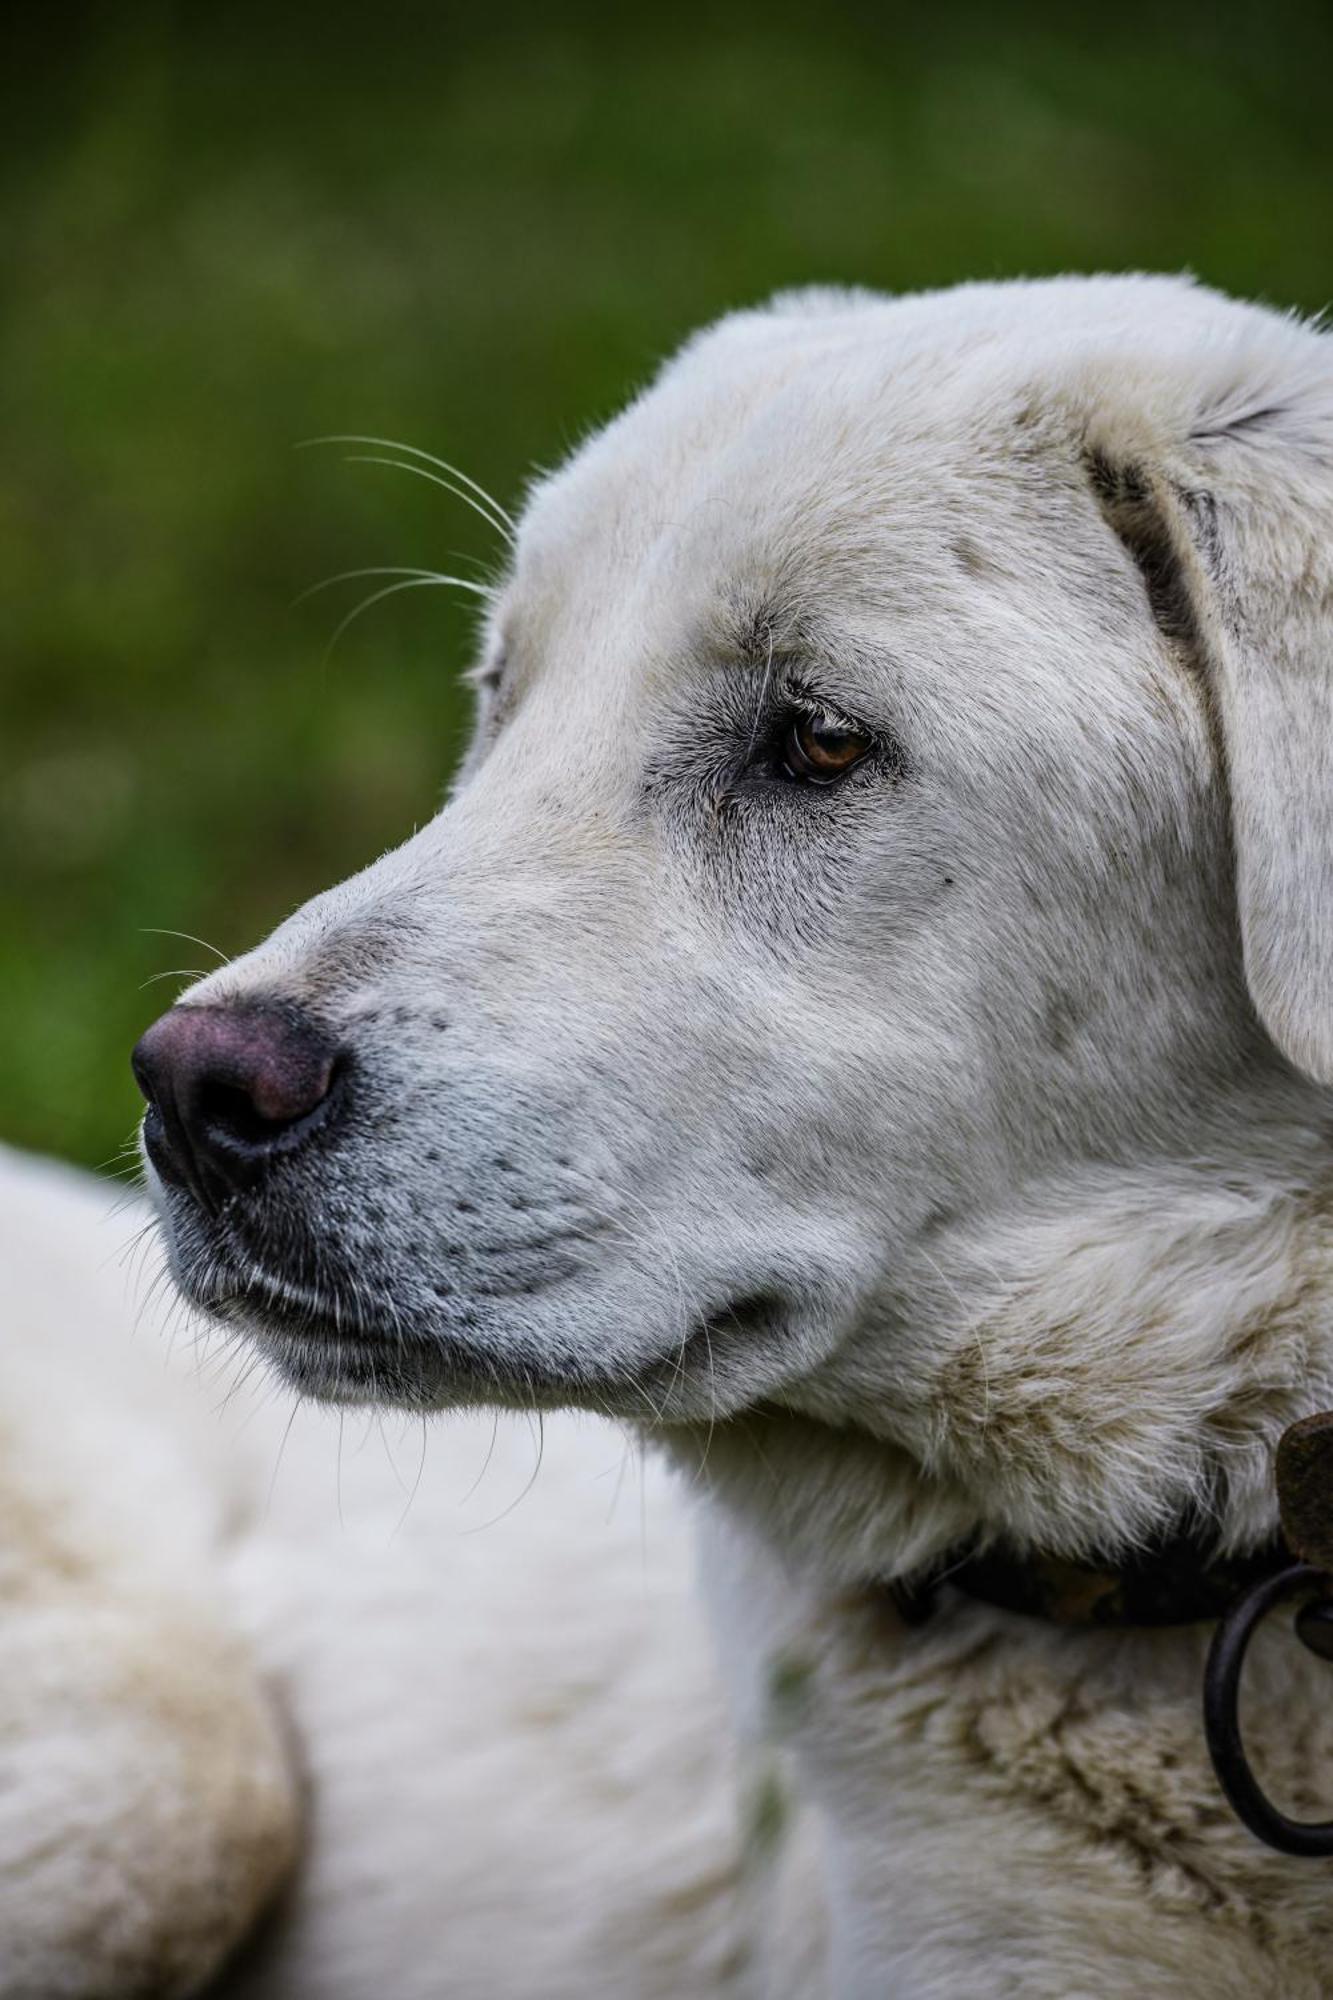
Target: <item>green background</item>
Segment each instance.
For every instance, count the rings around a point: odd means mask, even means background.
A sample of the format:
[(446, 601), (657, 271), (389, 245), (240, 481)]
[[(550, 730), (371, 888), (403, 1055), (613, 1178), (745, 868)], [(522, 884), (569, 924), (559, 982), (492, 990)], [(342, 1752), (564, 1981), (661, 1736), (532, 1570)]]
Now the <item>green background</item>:
[(457, 681), (471, 631), (466, 602), (429, 590), (378, 605), (327, 655), (327, 640), (358, 586), (292, 601), (330, 572), (382, 562), (483, 570), (498, 551), (481, 522), (428, 483), (293, 444), (334, 430), (379, 433), (444, 453), (508, 500), (600, 419), (698, 322), (792, 282), (848, 280), (888, 288), (1072, 268), (1190, 268), (1212, 283), (1310, 309), (1331, 295), (1333, 9), (1327, 5), (1040, 11), (1022, 7), (694, 8), (630, 12), (600, 6), (318, 10), (134, 7), (31, 21), (7, 57), (0, 192), (0, 1136), (100, 1164), (121, 1146), (137, 1112), (125, 1051), (176, 985), (153, 975), (209, 958), (148, 928), (175, 926), (237, 951), (305, 896), (391, 844), (432, 811), (466, 723)]

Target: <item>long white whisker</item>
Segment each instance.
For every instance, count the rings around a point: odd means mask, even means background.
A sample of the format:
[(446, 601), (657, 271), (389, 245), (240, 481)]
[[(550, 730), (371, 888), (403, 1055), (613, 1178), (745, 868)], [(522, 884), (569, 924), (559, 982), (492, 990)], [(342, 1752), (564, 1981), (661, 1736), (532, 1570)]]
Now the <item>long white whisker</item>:
[(490, 1441), (480, 1470), (462, 1498), (460, 1505), (465, 1505), (478, 1490), (492, 1461), (498, 1437), (499, 1410), (493, 1411), (493, 1426)]
[(381, 565), (355, 568), (321, 580), (300, 593), (292, 602), (293, 608), (325, 590), (345, 581), (374, 576), (393, 576), (454, 585), (487, 596), (494, 594), (489, 586), (426, 568)]
[(406, 590), (457, 585), (481, 595), (488, 595), (484, 587), (459, 578), (433, 575), (400, 581), (372, 594), (360, 603), (340, 622), (330, 640), (326, 653), (326, 658), (330, 655), (349, 626), (380, 601)]
[(445, 492), (469, 507), (512, 548), (514, 544), (514, 530), (508, 528), (466, 490), (466, 486), (460, 486), (423, 466), (413, 466), (401, 458), (382, 458), (378, 452), (348, 452), (346, 459), (347, 466), (388, 466), (389, 472), (412, 472), (420, 480), (430, 480), (431, 486), (442, 486)]
[(489, 509), (492, 523), (512, 544), (517, 532), (513, 518), (495, 497), (477, 481), (452, 464), (435, 455), (397, 440), (359, 435), (337, 435), (306, 440), (300, 448), (325, 445), (358, 445), (399, 452), (421, 460), (458, 481)]
[(424, 1474), (427, 1450), (427, 1428), (425, 1411), (420, 1413), (421, 1435), (421, 1445), (417, 1472), (412, 1487), (390, 1537), (391, 1544), (396, 1539), (407, 1520), (420, 1488)]
[(294, 1401), (279, 1444), (268, 1486), (261, 1518), (261, 1523), (267, 1523), (272, 1504), (280, 1470), (288, 1441), (301, 1406), (299, 1401)]
[(183, 978), (201, 978), (206, 976), (204, 969), (196, 968), (174, 968), (161, 971), (152, 975), (141, 983), (139, 990), (143, 990), (149, 985), (170, 977)]
[(482, 1523), (461, 1531), (466, 1535), (471, 1535), (496, 1526), (509, 1517), (531, 1492), (541, 1471), (544, 1455), (544, 1418), (542, 1412), (534, 1408), (530, 1415), (535, 1415), (537, 1422), (537, 1446), (534, 1465), (531, 1474), (520, 1492), (501, 1513)]
[(179, 930), (153, 926), (140, 926), (141, 933), (166, 936), (197, 944), (214, 955), (224, 964), (232, 963), (231, 957), (222, 950), (201, 937)]

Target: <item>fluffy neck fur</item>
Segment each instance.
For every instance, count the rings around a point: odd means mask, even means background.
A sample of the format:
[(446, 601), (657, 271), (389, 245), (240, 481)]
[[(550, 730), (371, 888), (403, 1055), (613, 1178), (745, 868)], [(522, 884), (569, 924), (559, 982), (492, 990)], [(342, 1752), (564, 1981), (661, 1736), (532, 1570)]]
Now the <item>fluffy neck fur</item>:
[(766, 1406), (720, 1426), (673, 1429), (665, 1445), (714, 1504), (758, 1535), (785, 1568), (838, 1589), (911, 1573), (969, 1533), (1000, 1534), (1020, 1545), (1070, 1555), (1123, 1551), (1193, 1520), (1214, 1524), (1220, 1549), (1241, 1550), (1264, 1540), (1276, 1524), (1271, 1461), (1281, 1431), (1296, 1418), (1333, 1405), (1333, 1161), (1329, 1149), (1329, 1092), (1291, 1080), (1231, 1103), (1195, 1156), (1128, 1166), (1091, 1165), (1031, 1188), (1005, 1213), (957, 1229), (922, 1252), (916, 1316), (847, 1351), (800, 1392), (801, 1409)]
[[(965, 1601), (911, 1633), (867, 1582), (912, 1572), (970, 1532), (998, 1531), (1046, 1548), (1084, 1549), (1140, 1539), (1191, 1510), (1214, 1520), (1223, 1546), (1245, 1547), (1273, 1528), (1272, 1451), (1287, 1422), (1333, 1402), (1333, 1250), (1325, 1096), (1298, 1087), (1233, 1129), (1232, 1144), (1156, 1167), (1087, 1170), (967, 1236), (968, 1257), (938, 1258), (937, 1317), (910, 1326), (885, 1364), (916, 1380), (916, 1345), (934, 1357), (919, 1395), (866, 1402), (856, 1422), (774, 1409), (667, 1442), (703, 1494), (702, 1581), (756, 1800), (755, 1869), (779, 1944), (762, 1990), (868, 2000), (887, 1986), (916, 2000), (949, 2000), (960, 1991), (1065, 2000), (1093, 1964), (1106, 2000), (1170, 1991), (1243, 2000), (1260, 1991), (1318, 2000), (1327, 1876), (1262, 1848), (1226, 1810), (1208, 1768), (1198, 1723), (1200, 1676), (1211, 1627), (1069, 1632)], [(1263, 1634), (1249, 1669), (1251, 1745), (1280, 1796), (1306, 1818), (1328, 1811), (1321, 1775), (1333, 1765), (1325, 1668), (1277, 1633)]]

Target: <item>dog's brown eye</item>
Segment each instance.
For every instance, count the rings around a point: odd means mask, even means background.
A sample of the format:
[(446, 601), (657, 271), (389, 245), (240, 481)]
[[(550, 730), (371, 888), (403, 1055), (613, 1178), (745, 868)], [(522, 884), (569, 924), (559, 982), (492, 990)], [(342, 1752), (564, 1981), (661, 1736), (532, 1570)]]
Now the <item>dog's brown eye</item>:
[(841, 777), (867, 756), (873, 747), (872, 740), (862, 732), (847, 728), (828, 718), (807, 715), (796, 718), (788, 730), (784, 746), (784, 763), (790, 775), (810, 782), (828, 784)]

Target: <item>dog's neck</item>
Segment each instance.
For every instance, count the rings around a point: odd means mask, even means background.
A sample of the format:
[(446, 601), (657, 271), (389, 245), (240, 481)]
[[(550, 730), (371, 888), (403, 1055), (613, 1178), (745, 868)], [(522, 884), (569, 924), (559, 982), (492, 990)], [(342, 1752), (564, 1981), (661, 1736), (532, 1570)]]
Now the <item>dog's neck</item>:
[[(852, 1357), (860, 1395), (839, 1406), (845, 1356), (791, 1393), (805, 1408), (766, 1405), (725, 1423), (668, 1433), (666, 1447), (716, 1507), (764, 1543), (785, 1571), (836, 1591), (914, 1576), (966, 1541), (1002, 1537), (1013, 1549), (1095, 1560), (1178, 1534), (1184, 1521), (1209, 1522), (1224, 1554), (1265, 1544), (1277, 1528), (1271, 1464), (1286, 1425), (1333, 1402), (1333, 1203), (1330, 1199), (1326, 1092), (1284, 1100), (1281, 1116), (1236, 1118), (1230, 1145), (1198, 1160), (1083, 1169), (1025, 1193), (1021, 1203), (928, 1249), (914, 1317), (900, 1314)], [(865, 1393), (878, 1376), (883, 1396)]]
[[(857, 1423), (773, 1406), (669, 1443), (702, 1497), (702, 1572), (714, 1638), (753, 1784), (786, 1785), (790, 1861), (773, 1864), (770, 1906), (779, 1915), (798, 1881), (826, 1882), (830, 1991), (860, 1993), (855, 1966), (939, 1962), (935, 1992), (980, 1991), (991, 1972), (988, 1952), (957, 1919), (959, 1881), (997, 1932), (1015, 1903), (1029, 1907), (1037, 1940), (1057, 1899), (1047, 1865), (1031, 1865), (1027, 1841), (1040, 1820), (1036, 1854), (1077, 1852), (1079, 1867), (1105, 1870), (1104, 1896), (1124, 1963), (1107, 1993), (1147, 1991), (1177, 1948), (1188, 1960), (1197, 1944), (1178, 1899), (1180, 1871), (1270, 1931), (1243, 1975), (1248, 1990), (1286, 1990), (1286, 1957), (1308, 1933), (1309, 1910), (1287, 1895), (1274, 1922), (1269, 1855), (1226, 1811), (1203, 1745), (1199, 1716), (1208, 1623), (1136, 1630), (1069, 1629), (947, 1592), (944, 1615), (910, 1630), (883, 1584), (927, 1572), (960, 1545), (1002, 1534), (1016, 1548), (1085, 1556), (1165, 1533), (1206, 1499), (1230, 1553), (1264, 1544), (1277, 1526), (1272, 1460), (1286, 1425), (1333, 1402), (1333, 1264), (1322, 1135), (1314, 1128), (1260, 1159), (1069, 1177), (1058, 1198), (975, 1234), (969, 1249), (985, 1281), (968, 1288), (962, 1258), (946, 1269), (933, 1318), (898, 1328), (897, 1338), (939, 1358), (912, 1397), (864, 1408)], [(1288, 1646), (1250, 1721), (1256, 1753), (1278, 1771), (1313, 1736), (1326, 1702), (1325, 1667)], [(1153, 1909), (1143, 1971), (1133, 1961), (1145, 1892)], [(1124, 1799), (1116, 1789), (1126, 1754), (1135, 1761)]]
[[(772, 1406), (665, 1439), (700, 1499), (702, 1574), (715, 1642), (754, 1784), (783, 1786), (790, 1836), (771, 1872), (774, 1922), (803, 1882), (826, 1883), (830, 1991), (859, 1993), (854, 1966), (938, 1962), (935, 1992), (979, 1991), (992, 1976), (991, 1945), (1017, 1903), (1031, 1907), (1030, 1937), (1061, 1917), (1083, 1935), (1084, 1904), (1062, 1915), (1046, 1855), (1073, 1851), (1101, 1883), (1121, 1963), (1107, 1993), (1153, 1991), (1173, 1951), (1208, 1960), (1178, 1901), (1182, 1864), (1209, 1898), (1226, 1896), (1262, 1938), (1240, 1976), (1246, 1991), (1287, 1990), (1284, 1951), (1300, 1952), (1313, 1920), (1299, 1877), (1274, 1918), (1270, 1855), (1225, 1811), (1198, 1726), (1204, 1656), (1213, 1626), (1064, 1629), (957, 1595), (918, 1631), (898, 1616), (887, 1581), (920, 1574), (969, 1541), (1003, 1535), (1011, 1548), (1086, 1556), (1165, 1533), (1190, 1511), (1213, 1522), (1228, 1553), (1260, 1547), (1277, 1527), (1272, 1460), (1286, 1425), (1333, 1402), (1333, 1267), (1325, 1131), (1314, 1116), (1281, 1129), (1238, 1121), (1235, 1145), (1157, 1167), (1071, 1173), (955, 1246), (929, 1246), (942, 1277), (918, 1317), (894, 1324), (879, 1362), (885, 1396), (844, 1421), (831, 1369), (805, 1411)], [(1278, 1771), (1305, 1756), (1326, 1710), (1325, 1666), (1290, 1646), (1258, 1675), (1253, 1748)], [(978, 1924), (957, 1920), (957, 1883), (963, 1880)], [(1149, 1935), (1139, 1938), (1146, 1881), (1153, 1900)], [(1029, 1847), (1034, 1814), (1044, 1819), (1044, 1841)]]

